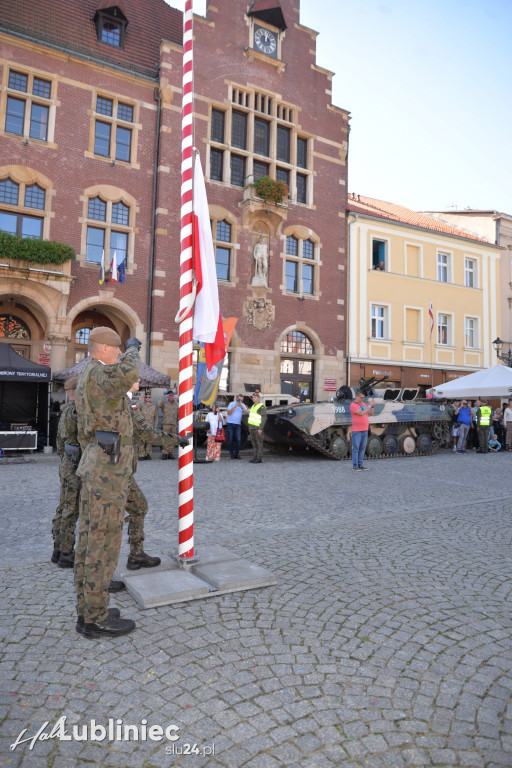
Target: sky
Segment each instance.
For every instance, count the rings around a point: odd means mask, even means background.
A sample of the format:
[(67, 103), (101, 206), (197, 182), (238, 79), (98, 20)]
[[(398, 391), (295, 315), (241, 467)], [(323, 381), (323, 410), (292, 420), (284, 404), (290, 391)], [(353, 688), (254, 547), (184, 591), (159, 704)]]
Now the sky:
[[(512, 25), (512, 0), (300, 0), (301, 23), (317, 31), (317, 64), (334, 72), (332, 102), (350, 112), (349, 191), (399, 204), (415, 210), (493, 209), (512, 215), (512, 50), (510, 40)], [(205, 16), (206, 0), (194, 0), (193, 12)], [(168, 0), (174, 7), (184, 9), (184, 0)]]

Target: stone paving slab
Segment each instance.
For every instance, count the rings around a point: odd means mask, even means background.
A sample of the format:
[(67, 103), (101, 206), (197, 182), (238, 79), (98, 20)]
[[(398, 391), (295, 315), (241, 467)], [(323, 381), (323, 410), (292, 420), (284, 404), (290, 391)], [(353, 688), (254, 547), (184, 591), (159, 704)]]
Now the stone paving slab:
[[(111, 768), (199, 767), (240, 768), (341, 766), (345, 768), (431, 766), (454, 768), (510, 768), (512, 764), (512, 622), (510, 454), (489, 456), (443, 452), (431, 457), (369, 462), (370, 473), (352, 473), (349, 463), (310, 457), (269, 458), (261, 465), (224, 461), (195, 468), (196, 545), (199, 552), (212, 542), (275, 573), (277, 585), (143, 610), (126, 591), (112, 596), (112, 604), (137, 622), (136, 632), (116, 640), (88, 640), (76, 633), (72, 574), (51, 564), (50, 525), (59, 496), (56, 461), (0, 465), (0, 521), (4, 544), (0, 568), (0, 768)], [(144, 462), (136, 476), (149, 501), (145, 547), (150, 554), (173, 552), (177, 546), (177, 462)], [(32, 738), (46, 722), (49, 728), (66, 716), (66, 728), (116, 725), (177, 727), (178, 739), (101, 740), (63, 741), (55, 738), (8, 749), (22, 731)], [(220, 490), (215, 504), (211, 504), (211, 485)]]

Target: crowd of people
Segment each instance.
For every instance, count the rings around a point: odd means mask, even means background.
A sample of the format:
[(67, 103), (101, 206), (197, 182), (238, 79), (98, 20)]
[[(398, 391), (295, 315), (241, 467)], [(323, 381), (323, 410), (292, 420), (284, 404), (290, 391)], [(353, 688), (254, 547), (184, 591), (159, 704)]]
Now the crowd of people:
[(481, 453), (508, 451), (512, 451), (512, 401), (502, 403), (502, 406), (492, 409), (487, 399), (477, 399), (473, 401), (466, 399), (453, 401), (453, 409), (454, 413), (450, 446), (455, 453), (463, 454), (471, 450)]

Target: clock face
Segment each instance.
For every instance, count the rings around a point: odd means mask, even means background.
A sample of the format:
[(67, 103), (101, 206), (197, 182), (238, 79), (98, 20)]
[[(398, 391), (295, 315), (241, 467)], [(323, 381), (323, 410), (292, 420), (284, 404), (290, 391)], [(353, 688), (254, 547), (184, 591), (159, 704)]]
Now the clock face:
[(271, 31), (263, 27), (255, 27), (254, 40), (255, 47), (262, 52), (273, 57), (277, 55), (277, 39), (275, 34)]

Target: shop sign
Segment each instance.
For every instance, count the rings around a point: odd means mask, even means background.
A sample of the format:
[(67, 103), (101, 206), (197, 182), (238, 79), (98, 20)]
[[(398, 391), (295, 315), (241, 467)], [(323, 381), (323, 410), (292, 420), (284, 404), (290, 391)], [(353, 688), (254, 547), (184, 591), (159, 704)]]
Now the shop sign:
[(45, 354), (41, 353), (40, 352), (38, 361), (40, 365), (46, 366), (50, 366), (50, 354)]
[(337, 391), (337, 384), (336, 379), (331, 378), (327, 378), (325, 379), (324, 380), (324, 391)]

